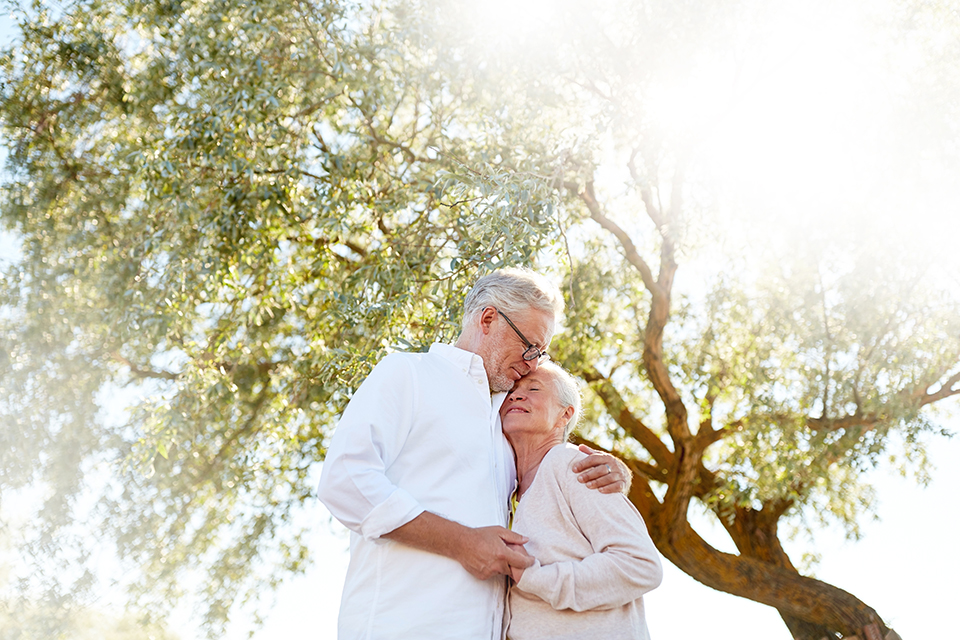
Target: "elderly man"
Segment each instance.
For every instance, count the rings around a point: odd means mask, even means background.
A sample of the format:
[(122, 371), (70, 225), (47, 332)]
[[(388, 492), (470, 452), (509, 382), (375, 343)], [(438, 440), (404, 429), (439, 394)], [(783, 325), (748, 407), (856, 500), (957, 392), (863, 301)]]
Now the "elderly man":
[[(500, 639), (509, 566), (528, 567), (533, 562), (522, 546), (527, 539), (507, 529), (509, 498), (517, 485), (513, 453), (502, 432), (498, 412), (506, 393), (522, 376), (535, 371), (551, 339), (564, 302), (556, 286), (529, 270), (504, 269), (481, 278), (466, 299), (461, 334), (455, 345), (434, 344), (428, 353), (396, 353), (383, 358), (353, 396), (339, 423), (323, 466), (318, 495), (334, 516), (351, 530), (351, 557), (343, 593), (339, 621), (339, 639)], [(576, 467), (581, 481), (604, 492), (623, 490), (626, 471), (610, 455), (595, 453)]]

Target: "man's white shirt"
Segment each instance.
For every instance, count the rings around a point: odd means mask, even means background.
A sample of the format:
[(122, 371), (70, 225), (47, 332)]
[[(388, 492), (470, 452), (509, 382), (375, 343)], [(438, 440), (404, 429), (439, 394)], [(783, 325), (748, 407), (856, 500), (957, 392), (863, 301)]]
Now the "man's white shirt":
[(448, 345), (434, 344), (428, 353), (389, 355), (381, 361), (353, 396), (336, 429), (321, 474), (319, 496), (334, 516), (351, 530), (351, 557), (345, 582), (338, 626), (340, 640), (419, 639), (500, 639), (506, 583), (502, 575), (482, 582), (472, 576), (456, 561), (380, 538), (426, 511), (470, 527), (507, 526), (509, 496), (515, 487), (516, 475), (512, 451), (501, 430), (498, 412), (506, 394), (492, 395), (480, 356)]

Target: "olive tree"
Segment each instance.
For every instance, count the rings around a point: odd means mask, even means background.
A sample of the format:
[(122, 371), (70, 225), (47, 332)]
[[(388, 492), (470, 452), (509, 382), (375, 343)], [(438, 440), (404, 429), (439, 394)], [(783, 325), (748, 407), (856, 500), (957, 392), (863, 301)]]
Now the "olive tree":
[[(81, 561), (90, 537), (74, 532), (77, 519), (110, 544), (135, 577), (126, 583), (136, 605), (161, 611), (193, 588), (200, 593), (211, 634), (221, 629), (235, 603), (250, 601), (311, 561), (297, 514), (312, 494), (310, 474), (350, 393), (383, 353), (456, 337), (462, 296), (477, 275), (501, 266), (528, 264), (562, 279), (569, 298), (566, 330), (556, 338), (558, 357), (590, 387), (581, 437), (617, 452), (635, 472), (631, 494), (664, 557), (704, 584), (775, 607), (797, 639), (888, 631), (879, 614), (851, 594), (802, 573), (783, 550), (781, 528), (832, 514), (854, 531), (871, 497), (859, 475), (889, 453), (922, 466), (925, 438), (939, 432), (929, 408), (959, 393), (960, 331), (956, 292), (883, 234), (822, 233), (822, 219), (803, 209), (783, 238), (751, 217), (740, 196), (711, 182), (703, 147), (728, 110), (723, 99), (679, 131), (657, 127), (657, 100), (678, 76), (710, 59), (737, 59), (741, 32), (764, 19), (764, 3), (556, 3), (533, 24), (496, 21), (494, 33), (466, 29), (455, 4), (428, 1), (354, 5), (340, 2), (88, 2), (51, 12), (40, 1), (19, 12), (20, 39), (3, 56), (2, 122), (9, 156), (0, 216), (22, 245), (21, 258), (5, 270), (2, 291), (0, 498), (38, 492), (37, 517), (22, 534), (37, 568), (19, 584), (26, 593), (82, 593), (94, 578), (49, 571), (58, 559)], [(687, 519), (692, 503), (718, 518), (740, 553), (721, 553), (698, 535)], [(141, 398), (119, 424), (103, 417), (103, 391), (133, 387)], [(879, 159), (896, 149), (926, 159), (931, 149), (920, 136), (908, 144), (892, 133), (875, 142)], [(849, 197), (828, 210), (873, 210), (879, 200)], [(949, 50), (924, 68), (950, 81)], [(915, 104), (915, 120), (950, 129), (948, 111), (933, 119)], [(83, 495), (98, 494), (96, 506), (81, 509)]]
[[(572, 310), (561, 344), (562, 360), (588, 383), (595, 401), (593, 423), (582, 434), (612, 447), (636, 472), (630, 497), (640, 510), (662, 555), (703, 584), (777, 608), (794, 638), (895, 637), (876, 611), (854, 595), (803, 572), (784, 550), (783, 536), (817, 522), (838, 521), (855, 537), (858, 519), (870, 511), (873, 495), (861, 476), (889, 456), (923, 474), (926, 442), (949, 433), (938, 425), (931, 407), (960, 394), (960, 301), (951, 251), (934, 252), (925, 225), (943, 228), (960, 193), (940, 185), (956, 169), (957, 77), (949, 61), (956, 60), (957, 48), (930, 45), (957, 33), (958, 24), (943, 7), (901, 5), (902, 14), (876, 14), (863, 5), (861, 18), (873, 32), (853, 70), (875, 73), (883, 85), (866, 100), (825, 110), (839, 129), (810, 160), (825, 167), (801, 171), (783, 157), (804, 152), (803, 142), (784, 135), (785, 153), (766, 158), (800, 174), (780, 184), (795, 191), (754, 208), (741, 193), (712, 184), (708, 157), (722, 140), (730, 157), (752, 141), (723, 137), (722, 127), (736, 126), (735, 112), (777, 86), (770, 76), (791, 63), (792, 51), (763, 59), (778, 47), (748, 25), (768, 23), (765, 3), (559, 3), (536, 44), (550, 53), (529, 61), (507, 46), (491, 48), (450, 22), (430, 32), (459, 58), (477, 60), (484, 74), (496, 68), (504, 114), (534, 102), (537, 114), (517, 119), (540, 132), (536, 148), (501, 132), (502, 158), (538, 157), (540, 176), (515, 168), (515, 184), (547, 183), (564, 210), (565, 274)], [(679, 129), (659, 126), (658, 99), (701, 66), (730, 80), (680, 97), (709, 100), (704, 108), (676, 100), (669, 107), (689, 110)], [(691, 504), (715, 515), (739, 553), (721, 552), (691, 526)], [(851, 154), (869, 173), (865, 181), (848, 171), (834, 190), (830, 153)], [(818, 112), (791, 113), (791, 93), (774, 107), (816, 122)], [(904, 50), (921, 51), (921, 63), (899, 68)], [(828, 91), (813, 79), (799, 90)], [(698, 281), (680, 281), (685, 266)], [(802, 120), (790, 126), (818, 134)]]

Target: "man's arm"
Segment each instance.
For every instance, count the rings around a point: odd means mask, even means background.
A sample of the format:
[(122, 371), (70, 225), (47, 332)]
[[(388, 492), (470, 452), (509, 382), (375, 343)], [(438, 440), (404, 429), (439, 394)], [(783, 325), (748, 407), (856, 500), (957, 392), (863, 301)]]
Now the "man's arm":
[(578, 474), (578, 480), (589, 488), (597, 490), (601, 493), (616, 493), (621, 492), (625, 494), (629, 492), (632, 475), (630, 471), (623, 462), (611, 454), (594, 450), (588, 446), (581, 444), (578, 449), (589, 456), (573, 465), (573, 471)]
[(405, 359), (389, 356), (376, 367), (351, 400), (333, 436), (322, 470), (318, 496), (336, 518), (347, 527), (369, 540), (385, 538), (456, 560), (475, 577), (485, 579), (497, 573), (508, 574), (510, 563), (526, 568), (533, 561), (522, 547), (511, 550), (506, 544), (519, 545), (526, 541), (524, 537), (501, 527), (470, 528), (425, 511), (412, 495), (390, 481), (385, 472), (401, 449), (413, 422), (416, 377)]
[(524, 536), (499, 526), (471, 528), (446, 519), (429, 512), (423, 512), (414, 519), (381, 537), (422, 550), (441, 555), (456, 560), (472, 575), (482, 581), (499, 574), (510, 575), (510, 567), (526, 568), (533, 564), (533, 558), (520, 546), (529, 540)]
[(333, 435), (323, 464), (318, 490), (318, 497), (341, 523), (368, 540), (373, 540), (416, 517), (423, 509), (412, 495), (394, 484), (386, 475), (386, 469), (396, 461), (415, 419), (416, 375), (408, 359), (394, 355), (381, 361), (357, 390), (344, 412)]

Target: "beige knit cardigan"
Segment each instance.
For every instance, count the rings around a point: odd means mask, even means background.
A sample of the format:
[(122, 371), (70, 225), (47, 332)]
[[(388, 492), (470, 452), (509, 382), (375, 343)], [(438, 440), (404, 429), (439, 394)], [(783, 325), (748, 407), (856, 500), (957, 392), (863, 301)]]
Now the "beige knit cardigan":
[(649, 640), (642, 595), (660, 585), (662, 569), (659, 557), (640, 514), (623, 494), (603, 494), (580, 483), (570, 467), (585, 455), (572, 445), (564, 444), (547, 451), (533, 482), (520, 501), (512, 529), (529, 537), (526, 550), (537, 559), (535, 564), (525, 570), (518, 584), (512, 586), (509, 595), (509, 616), (507, 634), (510, 640), (564, 639)]

